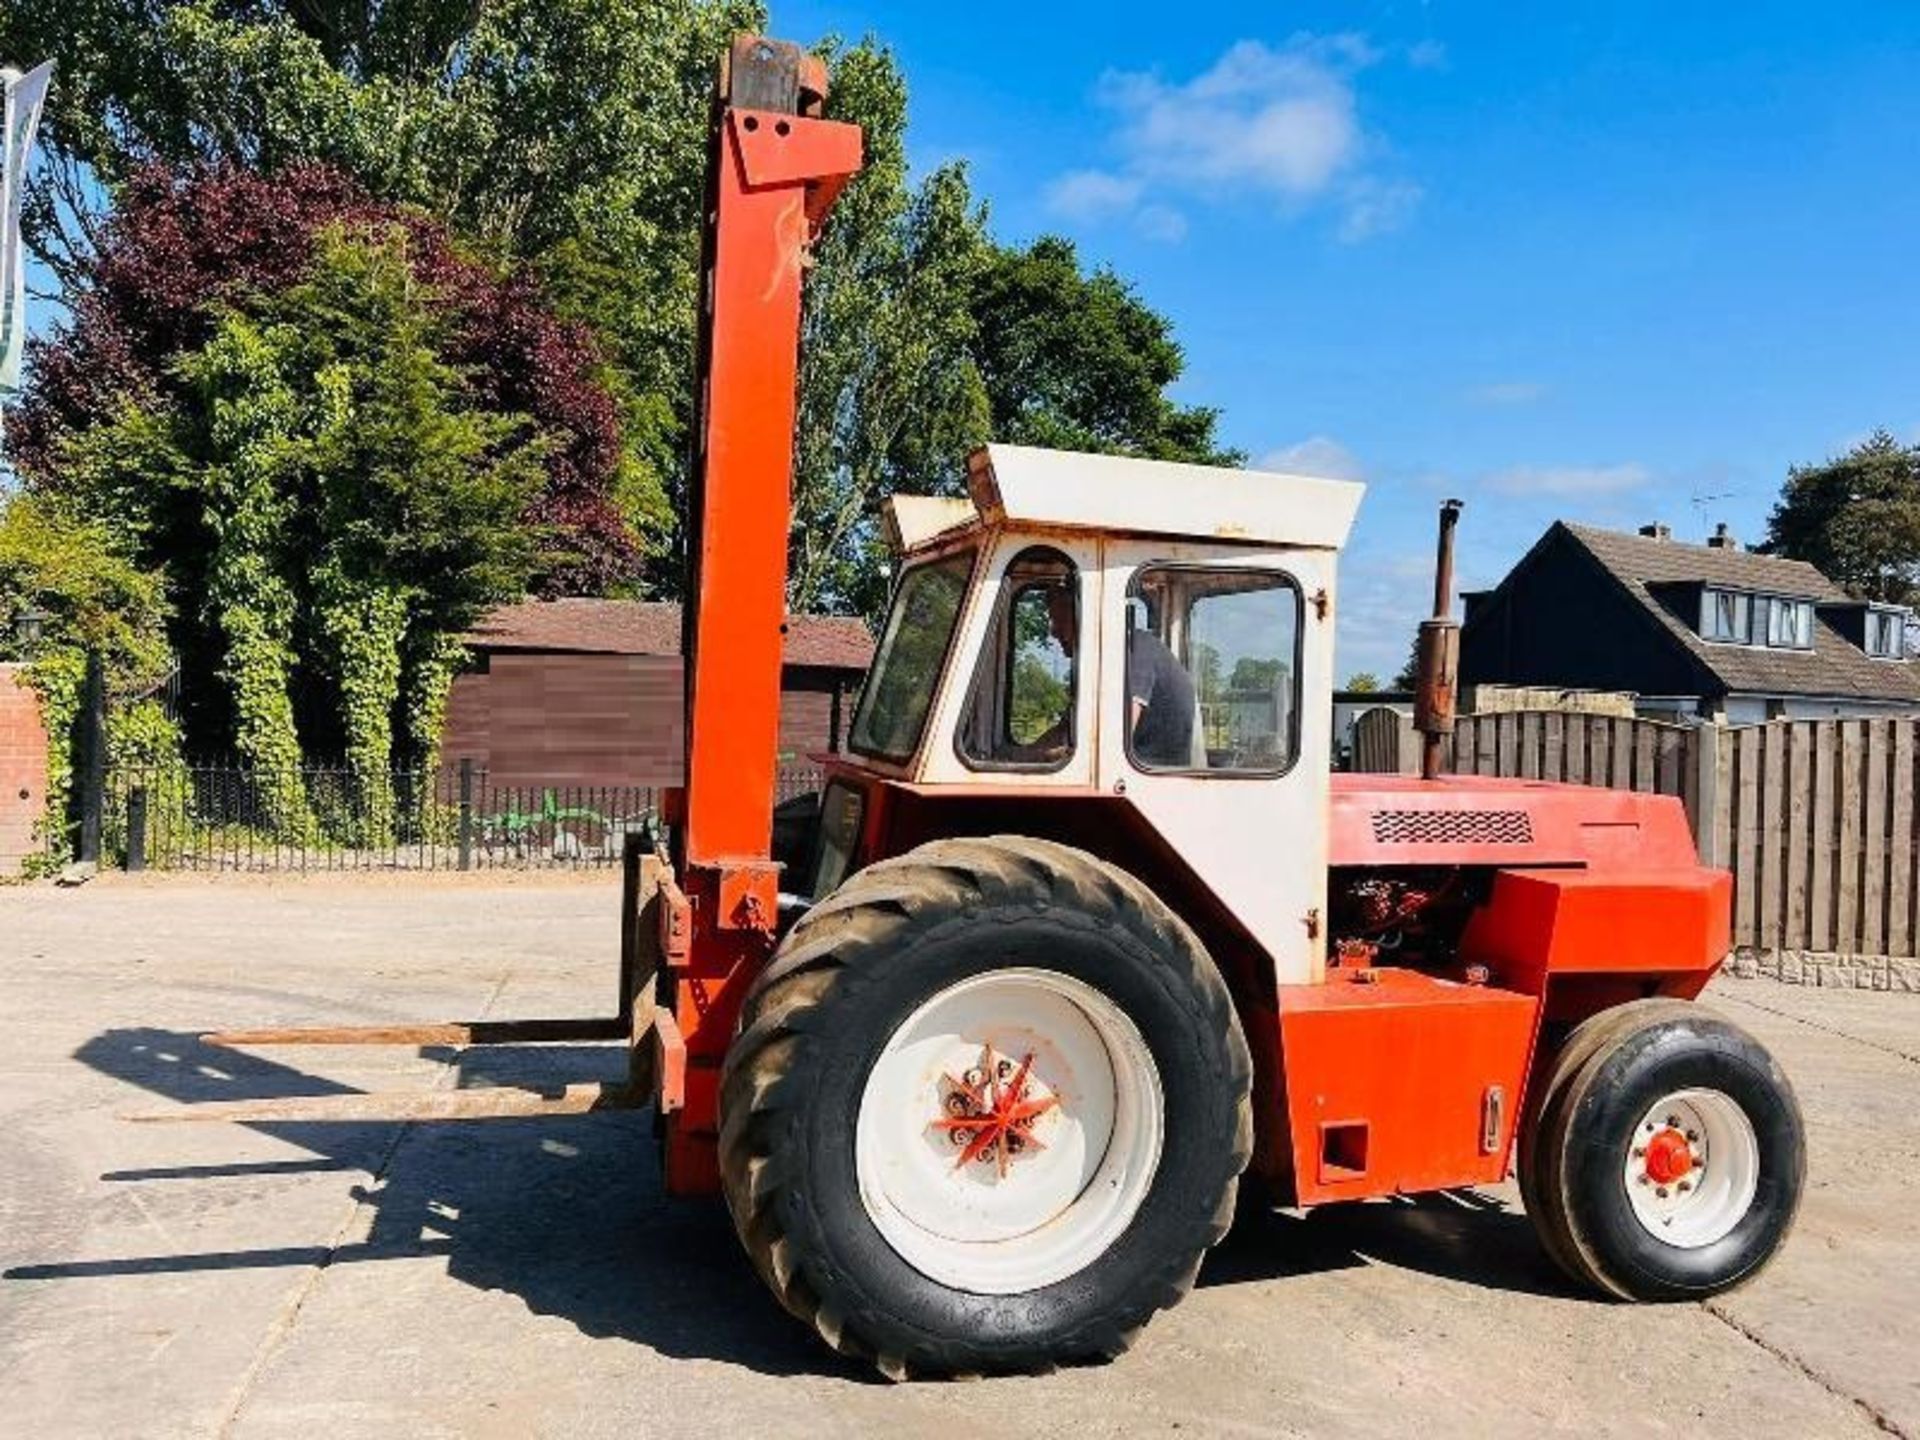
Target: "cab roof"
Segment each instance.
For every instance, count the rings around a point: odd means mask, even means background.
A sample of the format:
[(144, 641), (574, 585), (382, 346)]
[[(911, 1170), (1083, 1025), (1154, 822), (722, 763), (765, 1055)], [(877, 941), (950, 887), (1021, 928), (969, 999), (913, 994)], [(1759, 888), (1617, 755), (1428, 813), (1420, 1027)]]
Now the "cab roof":
[(898, 546), (910, 550), (978, 522), (1040, 528), (1139, 534), (1337, 550), (1345, 544), (1365, 488), (1361, 484), (1274, 472), (1235, 469), (1020, 446), (995, 444), (975, 449), (968, 461), (969, 500), (900, 496), (889, 503), (888, 522)]

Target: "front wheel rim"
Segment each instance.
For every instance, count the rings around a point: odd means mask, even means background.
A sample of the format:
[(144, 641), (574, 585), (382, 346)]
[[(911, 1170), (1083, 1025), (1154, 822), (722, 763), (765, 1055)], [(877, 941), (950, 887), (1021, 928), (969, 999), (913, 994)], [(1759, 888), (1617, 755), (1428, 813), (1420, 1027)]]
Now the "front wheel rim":
[(1074, 976), (1039, 968), (1008, 968), (969, 977), (928, 998), (886, 1041), (863, 1089), (855, 1132), (856, 1170), (863, 1206), (883, 1238), (902, 1259), (933, 1281), (976, 1294), (1014, 1294), (1053, 1284), (1085, 1269), (1109, 1249), (1138, 1213), (1157, 1172), (1164, 1135), (1164, 1097), (1158, 1068), (1136, 1024), (1107, 994)]
[(1641, 1118), (1627, 1144), (1623, 1170), (1626, 1193), (1636, 1221), (1654, 1238), (1679, 1249), (1698, 1249), (1716, 1243), (1732, 1233), (1751, 1208), (1759, 1185), (1760, 1147), (1752, 1122), (1737, 1101), (1719, 1090), (1689, 1089), (1670, 1093), (1653, 1104)]

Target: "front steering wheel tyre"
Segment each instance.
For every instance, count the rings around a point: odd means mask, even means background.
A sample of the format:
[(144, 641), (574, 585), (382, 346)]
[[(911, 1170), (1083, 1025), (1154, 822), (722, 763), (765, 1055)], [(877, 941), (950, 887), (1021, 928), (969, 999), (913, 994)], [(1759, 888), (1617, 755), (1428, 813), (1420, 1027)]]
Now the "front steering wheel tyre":
[(866, 1357), (892, 1376), (1025, 1371), (1117, 1356), (1152, 1315), (1190, 1290), (1205, 1251), (1225, 1233), (1251, 1145), (1250, 1058), (1225, 986), (1191, 931), (1135, 879), (1087, 854), (1045, 841), (999, 837), (937, 842), (863, 871), (799, 922), (751, 993), (723, 1076), (721, 1158), (726, 1199), (748, 1253), (781, 1302), (843, 1352)]
[(1804, 1124), (1791, 1086), (1768, 1052), (1748, 1034), (1705, 1007), (1670, 1001), (1642, 1001), (1595, 1017), (1574, 1033), (1550, 1081), (1522, 1162), (1525, 1196), (1548, 1253), (1575, 1279), (1617, 1298), (1632, 1300), (1697, 1299), (1716, 1294), (1752, 1277), (1773, 1257), (1792, 1226), (1805, 1178)]

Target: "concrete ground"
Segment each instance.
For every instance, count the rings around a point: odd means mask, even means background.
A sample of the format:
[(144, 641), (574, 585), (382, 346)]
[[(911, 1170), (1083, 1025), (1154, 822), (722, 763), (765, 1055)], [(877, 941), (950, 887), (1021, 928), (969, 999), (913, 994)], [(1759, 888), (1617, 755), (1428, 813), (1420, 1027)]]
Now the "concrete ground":
[(615, 1075), (618, 1054), (281, 1050), (256, 1056), (203, 1048), (191, 1036), (208, 1025), (595, 1013), (611, 1007), (617, 883), (610, 877), (285, 880), (105, 877), (80, 891), (0, 890), (0, 1430), (23, 1437), (671, 1435), (1061, 1435), (1158, 1434), (1792, 1436), (1920, 1433), (1920, 997), (1792, 989), (1764, 981), (1721, 982), (1713, 1001), (1773, 1047), (1797, 1083), (1811, 1127), (1811, 1180), (1799, 1228), (1778, 1262), (1754, 1285), (1707, 1305), (1633, 1309), (1571, 1294), (1542, 1259), (1511, 1189), (1274, 1217), (1215, 1252), (1196, 1292), (1115, 1365), (1034, 1379), (892, 1386), (844, 1365), (777, 1309), (744, 1264), (720, 1206), (662, 1198), (642, 1115), (431, 1126), (132, 1126), (118, 1115), (190, 1099), (464, 1084), (515, 1074)]

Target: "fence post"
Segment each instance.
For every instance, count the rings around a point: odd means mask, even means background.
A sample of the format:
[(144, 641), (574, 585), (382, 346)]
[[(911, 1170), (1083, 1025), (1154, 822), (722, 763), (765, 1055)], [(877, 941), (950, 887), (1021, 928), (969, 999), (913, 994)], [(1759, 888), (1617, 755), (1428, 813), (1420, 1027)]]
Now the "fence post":
[(79, 863), (97, 865), (100, 858), (104, 804), (106, 749), (106, 702), (103, 658), (98, 650), (91, 650), (87, 653), (80, 736), (84, 762), (78, 777), (80, 785), (80, 831), (78, 857)]
[(1695, 726), (1689, 733), (1695, 776), (1693, 812), (1690, 817), (1700, 863), (1710, 867), (1721, 867), (1725, 858), (1718, 854), (1718, 828), (1716, 823), (1720, 805), (1719, 782), (1719, 750), (1723, 729), (1717, 722)]
[(145, 785), (135, 785), (129, 790), (127, 798), (126, 825), (127, 829), (124, 868), (130, 873), (144, 870), (146, 863), (146, 838), (148, 795)]
[(471, 869), (473, 821), (473, 760), (469, 757), (463, 757), (459, 764), (458, 845), (458, 867), (462, 872)]

